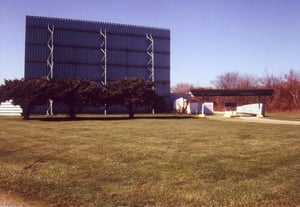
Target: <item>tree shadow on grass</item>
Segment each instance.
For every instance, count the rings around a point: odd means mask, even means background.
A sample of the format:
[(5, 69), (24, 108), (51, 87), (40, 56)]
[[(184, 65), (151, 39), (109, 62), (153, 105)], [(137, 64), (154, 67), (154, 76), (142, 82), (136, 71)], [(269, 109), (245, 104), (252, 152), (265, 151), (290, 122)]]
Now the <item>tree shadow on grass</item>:
[(150, 119), (164, 120), (185, 119), (191, 119), (195, 118), (195, 116), (185, 115), (143, 115), (141, 116), (137, 115), (132, 119), (131, 119), (127, 116), (119, 115), (121, 116), (116, 115), (98, 116), (91, 116), (85, 115), (87, 116), (79, 116), (75, 118), (73, 118), (62, 116), (43, 116), (45, 117), (39, 116), (35, 116), (30, 118), (29, 120), (47, 121), (51, 122), (66, 121), (118, 121), (127, 120), (125, 121), (131, 120)]

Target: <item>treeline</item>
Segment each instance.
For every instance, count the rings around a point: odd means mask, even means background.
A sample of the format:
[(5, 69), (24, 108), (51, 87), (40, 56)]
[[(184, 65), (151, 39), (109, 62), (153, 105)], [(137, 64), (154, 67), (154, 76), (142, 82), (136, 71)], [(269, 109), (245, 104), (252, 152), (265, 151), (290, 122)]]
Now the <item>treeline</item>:
[(64, 103), (68, 108), (68, 113), (71, 118), (75, 118), (77, 114), (81, 112), (84, 107), (107, 107), (107, 108), (113, 105), (121, 105), (127, 108), (129, 116), (129, 118), (134, 118), (135, 111), (139, 107), (159, 108), (163, 102), (163, 98), (159, 96), (155, 93), (153, 82), (144, 80), (139, 78), (124, 78), (117, 81), (111, 82), (107, 86), (100, 85), (88, 80), (76, 79), (66, 79), (62, 80), (58, 79), (47, 80), (46, 78), (36, 79), (26, 79), (5, 80), (4, 84), (0, 86), (0, 101), (12, 100), (13, 104), (18, 105), (23, 109), (22, 117), (28, 120), (33, 110), (36, 106), (48, 104), (50, 99), (55, 103)]
[[(241, 74), (238, 72), (228, 72), (221, 75), (211, 82), (213, 86), (210, 89), (214, 88), (219, 89), (261, 89), (265, 88), (274, 90), (273, 97), (267, 98), (266, 97), (264, 101), (268, 110), (275, 111), (298, 110), (300, 109), (300, 71), (290, 70), (285, 74), (276, 76), (272, 74), (267, 73), (262, 77), (258, 77), (254, 75), (245, 74)], [(224, 106), (222, 102), (228, 101), (228, 99), (234, 99), (237, 103), (242, 104), (257, 102), (257, 97), (218, 97), (214, 98), (209, 98), (213, 101), (220, 103), (218, 107)], [(202, 87), (198, 87), (188, 83), (181, 83), (171, 88), (173, 93), (187, 93), (192, 88), (204, 88)]]

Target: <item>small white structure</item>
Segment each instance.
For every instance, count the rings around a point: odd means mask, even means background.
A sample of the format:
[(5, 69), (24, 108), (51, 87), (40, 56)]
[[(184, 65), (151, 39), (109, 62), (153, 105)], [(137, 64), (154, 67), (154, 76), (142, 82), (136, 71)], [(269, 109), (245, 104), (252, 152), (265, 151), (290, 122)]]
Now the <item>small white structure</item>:
[(185, 99), (183, 97), (176, 99), (174, 102), (174, 110), (179, 113), (196, 114), (203, 114), (208, 115), (213, 114), (213, 103), (211, 102), (206, 102), (202, 103), (202, 102), (189, 101), (188, 99)]
[(0, 115), (11, 116), (20, 116), (22, 112), (23, 112), (21, 107), (18, 105), (14, 105), (13, 106), (12, 101), (5, 101), (7, 102), (2, 102), (0, 105)]
[(176, 112), (181, 113), (185, 113), (187, 109), (187, 105), (188, 105), (187, 99), (184, 99), (182, 96), (181, 98), (177, 98), (174, 102), (173, 104), (173, 108)]
[(239, 106), (237, 106), (236, 112), (239, 113), (251, 114), (259, 116), (262, 115), (262, 117), (265, 113), (264, 106), (262, 103), (256, 103), (254, 104), (250, 104)]
[(190, 114), (198, 114), (209, 115), (213, 114), (214, 111), (213, 106), (213, 102), (203, 102), (205, 103), (199, 102), (191, 102), (189, 105), (187, 113)]
[(235, 111), (225, 110), (224, 115), (224, 117), (228, 117), (229, 118), (237, 116), (237, 111)]

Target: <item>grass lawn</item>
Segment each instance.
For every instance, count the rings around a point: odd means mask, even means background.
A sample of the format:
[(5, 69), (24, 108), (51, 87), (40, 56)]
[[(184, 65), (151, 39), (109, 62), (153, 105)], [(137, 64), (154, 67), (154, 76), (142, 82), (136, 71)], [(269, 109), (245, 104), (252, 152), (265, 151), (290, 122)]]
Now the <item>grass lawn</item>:
[(300, 111), (292, 111), (290, 112), (273, 112), (269, 114), (268, 112), (267, 114), (267, 118), (274, 119), (288, 120), (295, 121), (300, 121)]
[(71, 121), (65, 120), (48, 121), (38, 120), (23, 121), (20, 117), (0, 117), (0, 189), (13, 192), (30, 200), (41, 201), (51, 206), (154, 206), (159, 207), (168, 206), (173, 207), (178, 206), (275, 206), (300, 206), (300, 133), (299, 126), (276, 125), (230, 122), (198, 118), (182, 119), (170, 116), (158, 119), (142, 117), (134, 120), (116, 119), (118, 118)]

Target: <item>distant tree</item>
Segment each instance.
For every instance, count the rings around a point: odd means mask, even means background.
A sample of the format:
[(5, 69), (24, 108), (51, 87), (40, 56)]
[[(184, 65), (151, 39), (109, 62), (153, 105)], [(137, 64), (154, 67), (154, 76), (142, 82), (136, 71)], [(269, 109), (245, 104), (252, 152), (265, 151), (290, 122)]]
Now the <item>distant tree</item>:
[(171, 88), (171, 92), (173, 93), (182, 94), (188, 94), (190, 90), (190, 89), (195, 88), (193, 84), (187, 83), (179, 83), (177, 84)]
[(0, 85), (0, 103), (4, 101), (3, 94), (3, 89), (4, 85)]
[(299, 107), (300, 87), (300, 74), (293, 70), (291, 70), (284, 76), (284, 80), (282, 84), (282, 87), (286, 94), (286, 101), (288, 104), (290, 108), (297, 108)]
[(283, 110), (281, 111), (288, 110), (299, 109), (300, 107), (300, 73), (294, 70), (291, 70), (286, 74), (278, 76), (271, 75), (267, 73), (265, 76), (260, 79), (260, 82), (262, 87), (274, 89), (274, 93), (273, 96), (272, 101), (269, 101), (268, 104), (269, 109), (274, 110)]
[(129, 118), (131, 119), (135, 117), (134, 116), (136, 109), (140, 106), (149, 106), (153, 107), (157, 104), (157, 100), (159, 100), (158, 96), (153, 88), (154, 87), (154, 83), (150, 81), (146, 81), (140, 78), (124, 78), (117, 81), (110, 83), (107, 88), (108, 89), (109, 97), (108, 102), (111, 104), (120, 104), (124, 106), (128, 109)]
[(47, 103), (50, 98), (55, 102), (59, 102), (67, 104), (69, 110), (68, 113), (71, 118), (75, 118), (77, 113), (81, 112), (82, 108), (86, 106), (92, 106), (97, 107), (104, 103), (106, 98), (104, 88), (91, 81), (78, 79), (52, 80), (47, 80), (45, 77), (40, 79), (35, 79), (5, 80), (5, 84), (1, 88), (1, 101), (8, 100), (12, 100), (14, 105), (20, 105), (23, 111), (22, 116), (23, 114), (24, 119), (29, 119), (32, 109), (37, 105), (42, 105)]
[(239, 81), (238, 80), (239, 84), (238, 82), (238, 88), (244, 89), (248, 89), (257, 88), (259, 83), (259, 78), (255, 76), (248, 74), (243, 74), (245, 75), (241, 75)]
[(49, 97), (48, 98), (47, 87), (47, 80), (45, 79), (34, 79), (36, 80), (30, 79), (16, 79), (14, 80), (5, 80), (5, 84), (2, 87), (2, 100), (12, 100), (13, 104), (16, 105), (20, 105), (23, 111), (22, 115), (24, 119), (29, 119), (29, 117), (33, 108), (37, 105), (45, 104)]
[(283, 82), (283, 77), (281, 76), (276, 76), (273, 74), (271, 74), (267, 72), (260, 78), (259, 79), (259, 84), (261, 87), (268, 88), (274, 88), (281, 84), (282, 80)]
[(52, 80), (50, 84), (53, 92), (51, 97), (54, 101), (61, 102), (65, 103), (68, 107), (69, 111), (69, 115), (71, 118), (75, 118), (77, 114), (82, 111), (83, 107), (90, 106), (99, 106), (104, 103), (105, 98), (104, 95), (104, 89), (100, 86), (93, 82), (87, 80), (77, 79), (66, 79), (62, 80)]
[(256, 77), (248, 74), (242, 75), (237, 72), (228, 72), (224, 74), (219, 76), (218, 76), (216, 80), (212, 81), (212, 83), (216, 88), (221, 89), (242, 89), (257, 88), (259, 81), (260, 80)]
[[(269, 110), (282, 110), (280, 111), (289, 110), (300, 109), (300, 72), (293, 70), (289, 70), (287, 74), (276, 76), (272, 74), (266, 73), (263, 77), (259, 78), (251, 75), (242, 75), (237, 72), (232, 72), (226, 73), (217, 77), (216, 80), (212, 81), (213, 85), (217, 88), (222, 89), (235, 89), (242, 88), (240, 89), (257, 88), (264, 88), (273, 89), (274, 91), (273, 97), (265, 97), (264, 101), (266, 106)], [(257, 101), (256, 97), (227, 97), (223, 98), (217, 96), (218, 102), (230, 99), (234, 99), (240, 104)]]
[(218, 76), (217, 76), (216, 80), (213, 80), (212, 83), (216, 88), (221, 89), (235, 89), (239, 88), (239, 82), (241, 78), (240, 74), (237, 72), (228, 72), (222, 75)]
[(282, 88), (283, 77), (281, 76), (275, 76), (274, 74), (270, 74), (267, 72), (259, 79), (259, 83), (260, 87), (264, 88), (273, 89), (274, 91), (273, 97), (268, 97), (265, 102), (268, 109), (271, 110), (277, 110), (281, 109), (283, 101), (282, 96), (283, 93), (281, 88)]
[[(216, 88), (221, 89), (251, 89), (256, 88), (258, 87), (259, 79), (255, 76), (247, 74), (243, 75), (237, 72), (228, 72), (224, 74), (217, 77), (216, 80), (212, 81), (212, 83)], [(225, 102), (232, 101), (232, 102), (236, 102), (238, 104), (245, 104), (258, 101), (256, 97), (216, 97), (216, 102), (220, 103), (224, 103), (218, 107), (224, 107)]]

